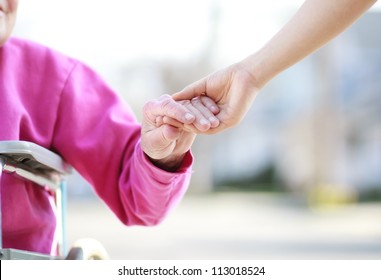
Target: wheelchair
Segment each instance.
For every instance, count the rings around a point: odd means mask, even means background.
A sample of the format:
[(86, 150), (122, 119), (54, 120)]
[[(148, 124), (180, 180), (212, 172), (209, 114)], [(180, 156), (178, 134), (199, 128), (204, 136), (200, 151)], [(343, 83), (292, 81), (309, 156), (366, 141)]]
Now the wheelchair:
[[(1, 212), (0, 215), (0, 260), (13, 260), (17, 259), (28, 260), (100, 260), (109, 258), (107, 252), (101, 244), (96, 239), (80, 239), (67, 251), (66, 229), (67, 191), (66, 176), (70, 174), (72, 170), (71, 166), (64, 161), (59, 155), (34, 143), (25, 141), (0, 141), (0, 188), (2, 175), (5, 173), (16, 176), (21, 180), (26, 180), (33, 182), (36, 187), (48, 188), (54, 195), (56, 207), (57, 231), (59, 236), (58, 247), (58, 255), (56, 256), (9, 248), (3, 248), (2, 239), (2, 233)], [(1, 205), (1, 196), (0, 198), (0, 207)]]

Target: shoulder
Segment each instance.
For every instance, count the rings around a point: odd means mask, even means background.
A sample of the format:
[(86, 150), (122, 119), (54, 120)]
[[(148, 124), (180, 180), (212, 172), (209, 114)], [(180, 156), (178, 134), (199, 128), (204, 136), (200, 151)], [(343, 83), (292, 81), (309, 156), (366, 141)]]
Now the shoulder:
[(45, 68), (50, 68), (52, 71), (55, 68), (62, 70), (72, 68), (78, 61), (55, 50), (38, 43), (16, 37), (12, 37), (4, 46), (3, 52), (7, 59), (12, 61), (15, 65), (23, 65), (23, 67), (40, 69)]
[(15, 84), (29, 84), (28, 91), (34, 91), (37, 95), (45, 94), (50, 95), (54, 92), (59, 96), (68, 91), (75, 94), (80, 88), (78, 95), (83, 95), (83, 87), (88, 91), (91, 87), (99, 91), (108, 89), (108, 85), (91, 67), (80, 61), (64, 54), (58, 51), (35, 42), (23, 39), (12, 37), (0, 50), (0, 76), (6, 77), (8, 81), (14, 81)]
[[(26, 80), (33, 84), (44, 84), (44, 88), (49, 88), (50, 84), (59, 87), (58, 91), (62, 90), (67, 81), (73, 79), (77, 81), (83, 79), (100, 79), (92, 68), (79, 60), (71, 57), (56, 50), (38, 43), (28, 40), (15, 37), (11, 37), (0, 50), (0, 73), (2, 69), (6, 69), (8, 74), (11, 70), (17, 70), (17, 77), (13, 78)], [(15, 71), (10, 72), (14, 73), (9, 75), (16, 76)]]

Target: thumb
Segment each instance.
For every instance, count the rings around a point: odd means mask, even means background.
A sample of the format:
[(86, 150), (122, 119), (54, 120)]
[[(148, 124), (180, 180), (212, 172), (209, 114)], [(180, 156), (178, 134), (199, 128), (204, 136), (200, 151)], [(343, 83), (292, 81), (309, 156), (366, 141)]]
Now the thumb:
[(158, 128), (158, 133), (161, 133), (162, 138), (164, 143), (170, 144), (172, 142), (178, 139), (181, 135), (181, 129), (177, 127), (170, 125), (165, 124)]
[(207, 79), (206, 77), (204, 78), (199, 80), (185, 87), (185, 88), (178, 92), (172, 95), (172, 98), (177, 101), (182, 100), (189, 100), (195, 97), (205, 94), (206, 92)]
[(174, 149), (176, 145), (176, 141), (181, 135), (181, 129), (165, 124), (159, 127), (152, 130), (148, 132), (143, 136), (142, 141), (142, 145), (143, 149), (147, 155), (154, 159), (161, 159), (170, 155)]

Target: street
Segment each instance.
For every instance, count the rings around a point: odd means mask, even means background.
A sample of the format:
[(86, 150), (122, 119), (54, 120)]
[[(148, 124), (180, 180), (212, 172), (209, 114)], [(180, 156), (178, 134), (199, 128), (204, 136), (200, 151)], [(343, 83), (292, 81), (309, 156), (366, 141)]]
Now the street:
[(102, 202), (92, 199), (70, 201), (68, 209), (68, 238), (69, 244), (80, 238), (94, 237), (103, 244), (112, 259), (156, 260), (161, 259), (191, 259), (195, 260), (250, 259), (381, 259), (381, 204), (356, 204), (334, 209), (310, 209), (295, 199), (287, 196), (256, 193), (213, 193), (205, 195), (187, 195), (177, 209), (169, 215), (163, 223), (155, 227), (124, 227)]

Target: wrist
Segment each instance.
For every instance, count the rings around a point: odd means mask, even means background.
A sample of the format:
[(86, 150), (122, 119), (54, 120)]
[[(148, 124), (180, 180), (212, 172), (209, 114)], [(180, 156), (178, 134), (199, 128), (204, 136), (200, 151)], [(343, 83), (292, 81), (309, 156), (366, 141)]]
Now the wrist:
[(156, 159), (151, 157), (146, 154), (152, 164), (159, 168), (169, 172), (176, 172), (181, 166), (183, 162), (185, 155), (186, 154), (176, 155), (171, 155), (167, 157), (160, 159)]
[(266, 60), (263, 53), (259, 52), (257, 52), (247, 57), (240, 62), (239, 63), (241, 68), (245, 69), (252, 77), (258, 90), (262, 89), (268, 81), (269, 81), (276, 75), (271, 73), (270, 69), (267, 69), (269, 65), (265, 63)]

